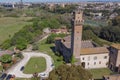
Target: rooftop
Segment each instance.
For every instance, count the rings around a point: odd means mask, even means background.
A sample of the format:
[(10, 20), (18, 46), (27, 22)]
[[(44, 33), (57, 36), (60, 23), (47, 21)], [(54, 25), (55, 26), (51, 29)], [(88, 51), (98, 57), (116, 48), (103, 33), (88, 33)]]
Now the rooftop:
[(113, 47), (119, 50), (120, 50), (120, 44), (112, 44), (114, 45), (110, 45)]
[[(93, 48), (97, 46), (93, 41), (89, 40), (84, 40), (83, 42), (82, 40), (81, 47), (84, 48)], [(67, 48), (71, 48), (71, 36), (68, 36), (63, 38), (63, 42), (62, 42)]]
[(15, 52), (8, 50), (4, 50), (6, 51), (0, 51), (0, 56), (4, 55), (5, 54), (10, 54), (10, 55), (14, 53)]
[(97, 47), (93, 48), (82, 48), (81, 51), (81, 55), (86, 55), (89, 54), (87, 55), (95, 54), (108, 53), (109, 53), (109, 50), (105, 47)]

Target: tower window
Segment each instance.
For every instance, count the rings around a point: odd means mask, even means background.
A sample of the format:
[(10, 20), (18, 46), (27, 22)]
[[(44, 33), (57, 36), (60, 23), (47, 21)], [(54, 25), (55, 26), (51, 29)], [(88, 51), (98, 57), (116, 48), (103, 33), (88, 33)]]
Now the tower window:
[(96, 62), (94, 62), (94, 65), (96, 65)]
[(84, 56), (82, 59), (84, 60)]
[(101, 64), (101, 61), (99, 61), (99, 64)]
[(107, 56), (104, 56), (104, 59), (107, 59)]
[(89, 63), (88, 64), (89, 66)]

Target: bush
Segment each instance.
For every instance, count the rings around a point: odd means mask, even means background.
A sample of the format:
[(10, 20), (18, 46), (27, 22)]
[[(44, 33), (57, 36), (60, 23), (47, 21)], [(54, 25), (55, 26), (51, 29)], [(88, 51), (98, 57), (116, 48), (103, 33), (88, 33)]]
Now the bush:
[(50, 72), (49, 77), (47, 80), (87, 80), (92, 79), (92, 75), (89, 73), (91, 72), (89, 72), (80, 66), (71, 65), (71, 66), (66, 65), (62, 65), (52, 71)]
[(0, 57), (0, 61), (3, 63), (11, 63), (12, 59), (12, 56), (8, 54), (5, 54)]
[(52, 42), (53, 44), (56, 37), (61, 37), (62, 38), (66, 36), (65, 34), (51, 34), (47, 39), (46, 43), (51, 44)]
[(3, 49), (8, 49), (11, 45), (11, 40), (9, 39), (5, 41), (1, 44), (0, 48), (1, 47)]
[(31, 50), (38, 50), (39, 48), (37, 44), (33, 44), (33, 49)]

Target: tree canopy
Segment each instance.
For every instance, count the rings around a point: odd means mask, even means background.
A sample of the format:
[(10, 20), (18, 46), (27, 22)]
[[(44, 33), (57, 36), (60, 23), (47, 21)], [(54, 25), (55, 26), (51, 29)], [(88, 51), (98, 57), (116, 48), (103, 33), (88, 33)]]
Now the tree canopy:
[(10, 63), (12, 60), (12, 56), (8, 54), (5, 54), (0, 57), (0, 61), (4, 63)]
[(92, 75), (89, 73), (91, 72), (89, 72), (80, 66), (70, 65), (72, 66), (67, 65), (63, 64), (65, 65), (62, 65), (55, 69), (51, 72), (50, 73), (49, 78), (46, 80), (87, 80), (92, 79)]

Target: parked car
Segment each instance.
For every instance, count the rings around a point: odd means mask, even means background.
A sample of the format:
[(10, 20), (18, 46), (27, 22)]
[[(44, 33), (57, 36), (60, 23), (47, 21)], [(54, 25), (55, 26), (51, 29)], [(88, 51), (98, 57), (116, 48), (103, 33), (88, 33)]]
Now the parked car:
[(12, 79), (12, 75), (10, 73), (6, 78), (6, 80), (10, 80), (11, 77)]
[(3, 73), (0, 78), (0, 80), (4, 80), (7, 75), (6, 73)]
[(24, 66), (23, 65), (20, 69), (20, 71), (23, 71), (24, 70)]
[(40, 76), (43, 77), (47, 74), (44, 73), (41, 73)]
[(54, 66), (54, 64), (51, 64), (51, 66)]

